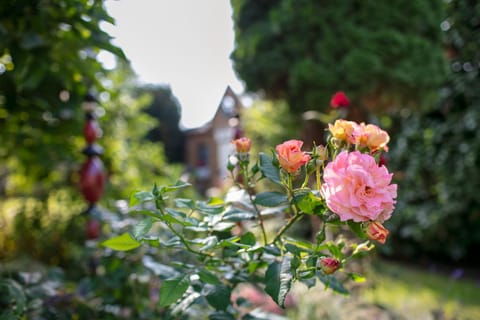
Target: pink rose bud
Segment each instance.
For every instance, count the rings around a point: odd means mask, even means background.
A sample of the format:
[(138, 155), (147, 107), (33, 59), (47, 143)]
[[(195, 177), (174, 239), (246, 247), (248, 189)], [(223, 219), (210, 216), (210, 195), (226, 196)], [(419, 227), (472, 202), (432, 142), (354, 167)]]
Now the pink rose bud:
[(378, 222), (374, 221), (370, 223), (369, 223), (365, 229), (365, 231), (369, 239), (374, 240), (382, 244), (384, 244), (386, 241), (389, 231), (381, 224)]
[(332, 108), (345, 108), (349, 106), (350, 105), (350, 101), (349, 99), (343, 91), (339, 91), (334, 94), (331, 99), (330, 104)]
[(299, 140), (289, 140), (281, 144), (276, 146), (276, 150), (279, 163), (282, 168), (289, 173), (294, 173), (298, 171), (300, 167), (306, 164), (310, 160), (310, 156), (301, 150), (303, 142)]
[(249, 138), (245, 137), (241, 137), (241, 138), (232, 141), (232, 144), (236, 145), (235, 146), (237, 154), (238, 153), (247, 153), (250, 151), (251, 145), (251, 141)]
[(322, 259), (321, 258), (320, 263), (322, 271), (326, 274), (331, 274), (333, 273), (339, 268), (340, 264), (338, 260), (334, 258), (330, 257), (326, 257)]

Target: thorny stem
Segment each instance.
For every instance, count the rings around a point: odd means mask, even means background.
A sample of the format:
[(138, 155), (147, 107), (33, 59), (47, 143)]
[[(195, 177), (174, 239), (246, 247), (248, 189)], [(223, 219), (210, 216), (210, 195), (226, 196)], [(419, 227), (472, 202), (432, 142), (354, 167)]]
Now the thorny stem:
[[(283, 234), (297, 221), (303, 217), (304, 213), (300, 210), (298, 208), (296, 205), (290, 205), (291, 210), (294, 214), (290, 218), (286, 224), (279, 230), (274, 239), (272, 243), (274, 243), (278, 242)], [(293, 200), (293, 195), (294, 195), (293, 191), (292, 178), (290, 173), (287, 173), (287, 182), (286, 186), (287, 190), (288, 198), (289, 203), (291, 204)]]
[[(170, 231), (177, 236), (184, 246), (186, 250), (194, 254), (199, 255), (206, 257), (210, 257), (214, 255), (211, 253), (206, 253), (198, 251), (192, 248), (183, 237), (169, 222), (165, 221), (163, 221)], [(163, 216), (165, 213), (162, 207), (158, 207)]]
[(253, 196), (250, 189), (250, 183), (248, 175), (248, 164), (241, 164), (241, 169), (244, 180), (244, 187), (254, 208), (255, 211), (258, 218), (259, 224), (260, 230), (261, 228), (262, 238), (265, 246), (268, 242), (267, 237), (264, 225), (263, 216), (262, 216), (260, 211), (254, 201)]

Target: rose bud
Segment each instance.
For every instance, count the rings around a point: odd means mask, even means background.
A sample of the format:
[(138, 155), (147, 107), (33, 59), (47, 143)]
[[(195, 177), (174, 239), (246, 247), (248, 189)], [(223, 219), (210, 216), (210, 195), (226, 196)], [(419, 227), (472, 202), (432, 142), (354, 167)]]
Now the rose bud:
[(333, 273), (339, 268), (340, 264), (338, 260), (334, 258), (330, 257), (326, 257), (320, 260), (320, 262), (321, 268), (324, 273), (328, 275)]
[(339, 91), (334, 94), (331, 99), (330, 104), (332, 108), (345, 108), (349, 106), (350, 105), (350, 101), (346, 95), (343, 91)]
[(369, 223), (365, 229), (365, 231), (369, 239), (374, 240), (382, 244), (384, 244), (386, 241), (389, 232), (383, 225), (378, 222), (374, 221), (373, 221)]
[(232, 144), (234, 144), (236, 149), (236, 152), (240, 154), (241, 153), (247, 153), (250, 151), (251, 145), (251, 141), (249, 138), (245, 137), (242, 137), (238, 139), (232, 141)]

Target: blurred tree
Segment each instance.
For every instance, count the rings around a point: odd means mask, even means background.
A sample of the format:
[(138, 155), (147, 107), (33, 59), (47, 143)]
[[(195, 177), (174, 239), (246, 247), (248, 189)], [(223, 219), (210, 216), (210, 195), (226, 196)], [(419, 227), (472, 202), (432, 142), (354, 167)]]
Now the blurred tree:
[(236, 70), (250, 91), (263, 91), (268, 98), (286, 99), (291, 110), (297, 113), (307, 110), (326, 108), (331, 95), (338, 90), (345, 90), (352, 100), (352, 106), (374, 110), (403, 106), (421, 106), (436, 97), (436, 90), (444, 79), (446, 68), (441, 45), (441, 33), (438, 27), (444, 14), (442, 2), (437, 0), (423, 1), (398, 0), (381, 2), (373, 0), (354, 1), (278, 0), (267, 1), (245, 0), (231, 0), (234, 12), (235, 32), (235, 48), (231, 56)]
[(148, 139), (155, 142), (163, 142), (166, 156), (169, 162), (183, 162), (184, 158), (184, 132), (179, 128), (179, 123), (181, 116), (181, 107), (178, 101), (172, 92), (170, 87), (156, 86), (148, 86), (146, 87), (137, 88), (139, 93), (145, 92), (151, 94), (153, 98), (150, 104), (144, 109), (147, 113), (158, 120), (158, 125), (149, 131), (147, 135)]
[(440, 258), (456, 260), (462, 259), (480, 262), (477, 253), (480, 243), (480, 71), (480, 5), (477, 1), (461, 0), (451, 0), (448, 5), (448, 17), (440, 24), (445, 33), (446, 45), (450, 57), (451, 69), (448, 84), (441, 90), (443, 97), (441, 102), (426, 112), (418, 113), (402, 112), (400, 132), (395, 134), (396, 142), (391, 149), (391, 165), (398, 169), (397, 177), (399, 181), (399, 200), (397, 212), (391, 221), (393, 230), (392, 237), (393, 252), (411, 257), (419, 257), (422, 253)]
[(113, 19), (108, 15), (101, 0), (17, 0), (0, 2), (0, 142), (0, 160), (2, 164), (0, 173), (3, 183), (0, 194), (29, 194), (34, 193), (38, 196), (45, 196), (50, 187), (63, 184), (76, 164), (82, 156), (79, 151), (79, 145), (83, 122), (83, 114), (80, 105), (89, 88), (100, 92), (104, 90), (101, 81), (104, 77), (105, 70), (96, 55), (102, 50), (106, 50), (121, 58), (125, 58), (123, 52), (111, 43), (111, 37), (100, 28), (101, 23), (113, 23)]
[[(99, 28), (102, 23), (114, 23), (99, 0), (17, 0), (0, 2), (0, 218), (2, 231), (0, 235), (0, 258), (17, 254), (28, 254), (46, 263), (63, 265), (72, 261), (72, 257), (82, 252), (85, 224), (79, 215), (86, 207), (77, 188), (79, 167), (84, 160), (81, 150), (86, 145), (82, 133), (84, 116), (81, 104), (88, 90), (93, 90), (99, 101), (98, 120), (104, 134), (97, 142), (105, 148), (103, 159), (110, 180), (102, 204), (114, 206), (111, 200), (124, 199), (135, 189), (150, 188), (154, 182), (161, 184), (180, 173), (180, 168), (167, 166), (161, 143), (149, 143), (143, 138), (156, 121), (142, 111), (149, 101), (148, 94), (136, 95), (138, 85), (134, 75), (121, 50), (111, 44), (111, 37)], [(116, 70), (107, 70), (97, 59), (102, 49), (112, 53), (118, 58)]]

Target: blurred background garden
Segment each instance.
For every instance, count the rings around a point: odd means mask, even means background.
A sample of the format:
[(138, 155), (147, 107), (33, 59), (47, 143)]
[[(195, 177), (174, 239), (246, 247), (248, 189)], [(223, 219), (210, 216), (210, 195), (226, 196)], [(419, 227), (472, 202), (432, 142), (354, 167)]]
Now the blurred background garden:
[[(480, 164), (480, 2), (473, 0), (378, 1), (234, 0), (220, 4), (213, 1), (177, 1), (176, 7), (169, 1), (96, 0), (13, 0), (0, 3), (0, 319), (161, 319), (165, 311), (157, 305), (159, 283), (172, 271), (164, 265), (173, 258), (160, 248), (141, 248), (125, 253), (114, 252), (99, 245), (103, 240), (131, 229), (136, 218), (128, 214), (128, 199), (133, 192), (175, 182), (180, 178), (195, 186), (184, 191), (183, 197), (222, 197), (231, 184), (226, 169), (232, 139), (244, 135), (251, 138), (254, 151), (265, 151), (290, 138), (304, 139), (307, 148), (323, 142), (326, 124), (339, 117), (376, 124), (388, 131), (391, 139), (384, 159), (398, 184), (398, 198), (393, 218), (384, 224), (391, 232), (385, 245), (377, 245), (374, 255), (358, 264), (366, 280), (349, 285), (349, 297), (325, 291), (322, 283), (311, 289), (294, 287), (292, 306), (278, 316), (290, 319), (480, 319)], [(144, 53), (147, 67), (157, 71), (162, 81), (154, 82), (135, 68), (142, 62), (128, 55), (136, 50)], [(340, 90), (350, 98), (348, 106), (331, 106), (331, 97)], [(132, 30), (144, 21), (152, 33), (147, 37)], [(128, 32), (135, 41), (130, 52), (119, 31)], [(202, 41), (183, 37), (197, 27), (203, 35)], [(151, 21), (171, 17), (160, 31)], [(172, 67), (170, 72), (154, 68), (156, 60)], [(295, 232), (310, 237), (308, 223)], [(175, 77), (185, 81), (177, 95)], [(235, 84), (227, 77), (221, 79), (220, 74), (236, 74)], [(217, 18), (228, 23), (223, 29), (214, 24)], [(217, 49), (229, 41), (226, 55)], [(197, 25), (183, 28), (195, 16)], [(200, 67), (197, 75), (188, 60)], [(216, 36), (218, 29), (231, 37)], [(150, 53), (151, 42), (160, 50)]]

